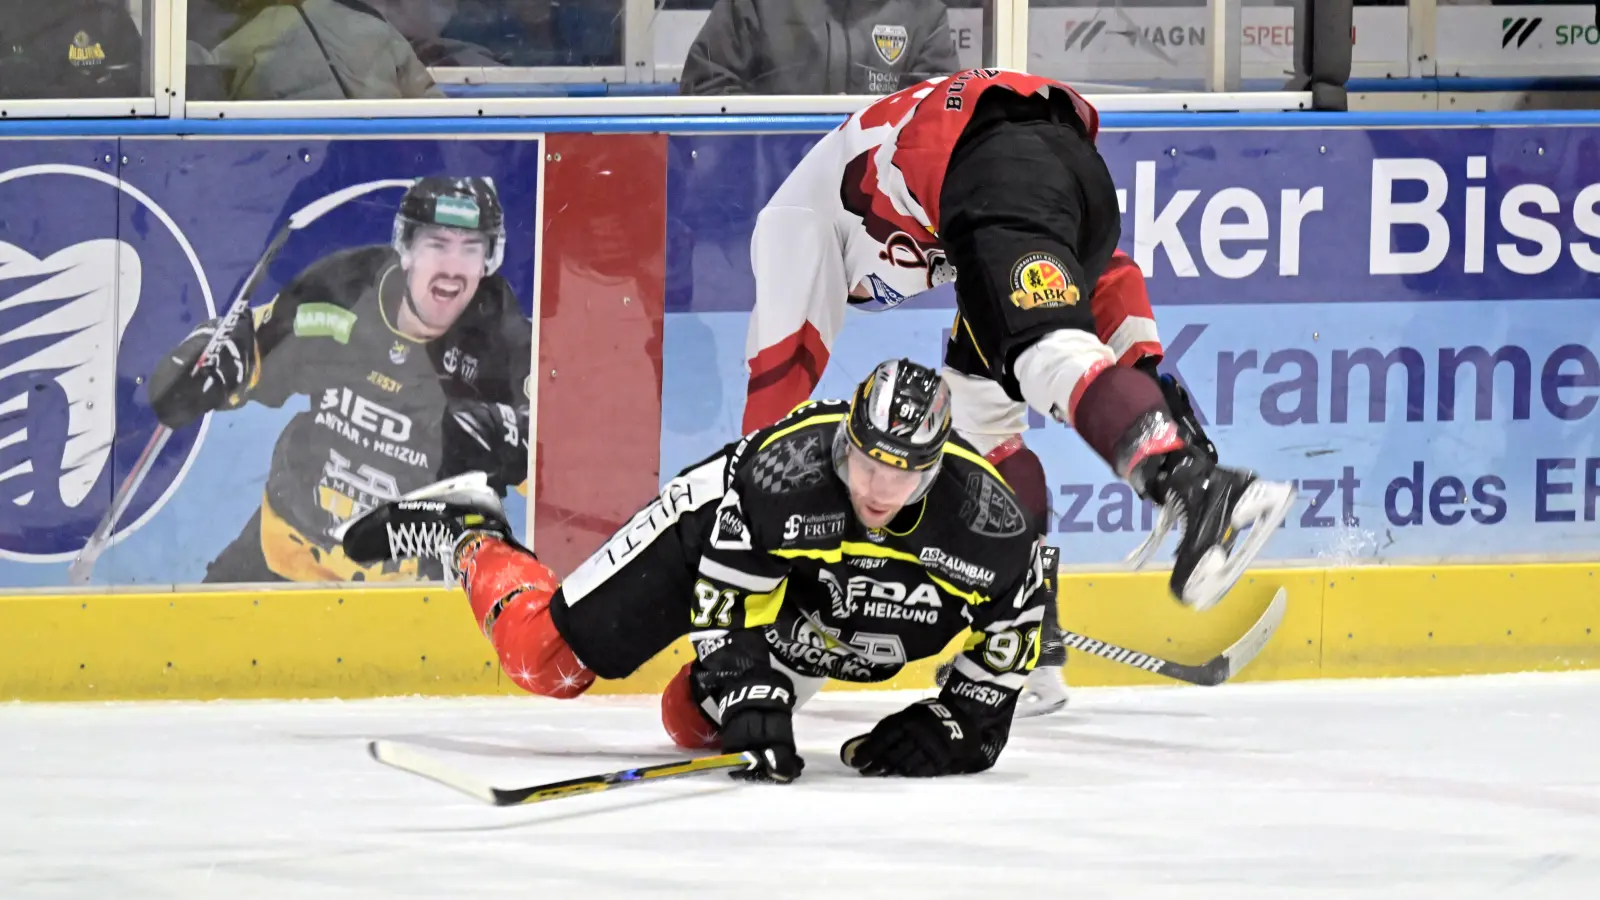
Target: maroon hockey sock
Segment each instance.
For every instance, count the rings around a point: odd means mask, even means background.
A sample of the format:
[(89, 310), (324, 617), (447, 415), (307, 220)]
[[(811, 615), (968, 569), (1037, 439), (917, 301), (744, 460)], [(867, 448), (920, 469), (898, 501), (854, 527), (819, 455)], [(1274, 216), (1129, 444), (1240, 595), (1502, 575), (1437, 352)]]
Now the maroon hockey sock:
[(1041, 462), (1037, 455), (1023, 443), (1021, 435), (1015, 435), (993, 449), (985, 457), (1017, 495), (1018, 499), (1035, 523), (1040, 534), (1048, 533), (1049, 527), (1050, 488)]
[(1129, 367), (1115, 366), (1104, 370), (1085, 388), (1076, 408), (1075, 427), (1091, 448), (1107, 462), (1120, 477), (1127, 478), (1133, 469), (1146, 458), (1182, 448), (1184, 444), (1178, 434), (1158, 384), (1147, 375)]

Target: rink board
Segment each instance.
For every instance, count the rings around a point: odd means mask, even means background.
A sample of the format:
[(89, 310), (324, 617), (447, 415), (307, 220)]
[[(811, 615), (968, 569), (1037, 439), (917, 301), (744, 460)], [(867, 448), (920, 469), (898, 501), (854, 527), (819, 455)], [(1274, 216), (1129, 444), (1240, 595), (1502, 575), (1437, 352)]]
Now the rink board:
[[(356, 588), (340, 590), (11, 597), (0, 601), (0, 700), (56, 701), (155, 699), (295, 698), (513, 694), (459, 591)], [(1089, 636), (1185, 662), (1203, 663), (1247, 630), (1280, 585), (1288, 590), (1288, 612), (1277, 634), (1240, 680), (1452, 675), (1600, 668), (1600, 636), (1594, 635), (1600, 565), (1550, 565), (1263, 570), (1247, 576), (1221, 606), (1199, 615), (1170, 601), (1161, 573), (1062, 576), (1063, 624)], [(690, 656), (682, 640), (626, 680), (597, 683), (593, 693), (656, 693)], [(1067, 673), (1073, 686), (1174, 683), (1082, 653), (1071, 653)], [(835, 688), (917, 689), (931, 687), (934, 659), (909, 665), (893, 682), (862, 686), (835, 684)]]
[[(722, 119), (606, 123), (539, 120), (199, 123), (44, 123), (5, 132), (0, 160), (0, 588), (24, 593), (0, 600), (0, 699), (74, 699), (451, 695), (513, 692), (458, 595), (439, 586), (231, 585), (225, 592), (193, 590), (258, 507), (273, 448), (289, 416), (327, 398), (298, 397), (281, 409), (253, 404), (185, 426), (164, 447), (84, 593), (66, 586), (66, 570), (156, 428), (146, 393), (151, 366), (195, 325), (224, 308), (289, 212), (355, 184), (429, 174), (493, 176), (509, 212), (504, 275), (534, 330), (535, 366), (525, 385), (536, 412), (528, 497), (508, 496), (509, 516), (557, 572), (569, 572), (680, 468), (735, 435), (743, 406), (745, 330), (753, 292), (748, 248), (755, 215), (830, 122)], [(1600, 549), (1600, 200), (1600, 118), (1598, 117), (1108, 116), (1100, 144), (1124, 200), (1122, 246), (1145, 270), (1173, 374), (1184, 380), (1228, 461), (1297, 482), (1302, 498), (1263, 555), (1263, 570), (1215, 611), (1196, 616), (1170, 601), (1161, 574), (1064, 575), (1064, 621), (1090, 635), (1191, 663), (1205, 660), (1239, 636), (1280, 582), (1290, 589), (1290, 615), (1247, 679), (1447, 674), (1589, 667), (1599, 589), (1589, 563)], [(1034, 414), (1028, 440), (1046, 462), (1055, 503), (1049, 535), (1075, 573), (1116, 569), (1153, 518), (1067, 428)], [(852, 309), (816, 393), (838, 397), (887, 354), (937, 361), (955, 301), (948, 286), (906, 300), (893, 312)], [(389, 241), (396, 204), (393, 189), (347, 204), (288, 245), (268, 269), (256, 306), (330, 249)], [(1077, 653), (1068, 669), (1073, 684), (1155, 683), (1157, 679)], [(689, 656), (680, 642), (632, 678), (596, 691), (655, 691)], [(932, 683), (928, 661), (886, 686), (916, 688)]]

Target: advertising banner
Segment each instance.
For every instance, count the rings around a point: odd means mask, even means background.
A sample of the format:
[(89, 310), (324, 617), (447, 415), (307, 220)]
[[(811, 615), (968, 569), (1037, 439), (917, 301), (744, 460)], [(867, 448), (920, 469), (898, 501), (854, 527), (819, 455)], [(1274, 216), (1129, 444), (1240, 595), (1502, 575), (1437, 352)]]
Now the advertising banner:
[(1440, 5), (1436, 11), (1438, 76), (1566, 77), (1593, 77), (1600, 68), (1600, 27), (1593, 4), (1547, 4), (1497, 5)]
[[(1208, 60), (1209, 13), (1204, 3), (1185, 6), (1104, 6), (1043, 7), (1030, 10), (1028, 17), (1028, 71), (1062, 80), (1095, 83), (1200, 82)], [(1253, 87), (1280, 88), (1293, 69), (1294, 7), (1246, 5), (1242, 10), (1240, 34), (1242, 75)], [(1352, 74), (1356, 77), (1405, 77), (1408, 73), (1408, 12), (1404, 6), (1357, 6), (1354, 11)], [(651, 22), (658, 81), (674, 77), (709, 14), (703, 11), (660, 10)], [(981, 8), (949, 9), (949, 32), (961, 69), (982, 66), (985, 43)], [(1440, 7), (1441, 29), (1447, 13), (1455, 7)]]
[[(1300, 500), (1265, 558), (1343, 561), (1593, 554), (1600, 544), (1600, 163), (1600, 131), (1592, 129), (1487, 129), (1108, 132), (1100, 139), (1123, 205), (1123, 244), (1148, 278), (1171, 373), (1184, 380), (1226, 462), (1299, 484)], [(747, 243), (754, 215), (782, 179), (774, 162), (798, 157), (815, 137), (679, 138), (669, 182), (669, 245), (661, 470), (664, 478), (737, 435), (745, 390), (745, 330), (752, 289)], [(1115, 563), (1138, 545), (1153, 515), (1068, 428), (1035, 415), (1028, 436), (1055, 488), (1052, 536), (1067, 563)], [(815, 396), (843, 397), (878, 361), (897, 354), (937, 363), (956, 302), (948, 285), (883, 313), (852, 310)]]
[[(378, 503), (460, 471), (482, 469), (507, 497), (509, 520), (524, 524), (539, 150), (538, 140), (249, 139), (0, 142), (0, 584), (8, 587), (346, 581), (412, 581), (439, 577), (437, 564), (359, 567), (343, 556), (332, 537), (334, 527)], [(248, 313), (226, 315), (245, 287)]]

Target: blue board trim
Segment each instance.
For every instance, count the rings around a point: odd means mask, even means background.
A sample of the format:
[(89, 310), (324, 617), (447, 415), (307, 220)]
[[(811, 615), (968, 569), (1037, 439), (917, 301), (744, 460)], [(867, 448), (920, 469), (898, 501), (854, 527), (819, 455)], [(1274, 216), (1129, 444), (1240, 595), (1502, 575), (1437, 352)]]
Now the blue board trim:
[[(492, 135), (512, 133), (623, 133), (656, 132), (676, 134), (734, 133), (816, 133), (831, 130), (845, 119), (839, 115), (709, 115), (705, 116), (616, 116), (336, 119), (86, 119), (14, 120), (0, 122), (0, 138), (67, 137), (231, 136)], [(1102, 127), (1109, 130), (1290, 128), (1481, 127), (1600, 126), (1600, 109), (1496, 112), (1215, 112), (1109, 113), (1102, 115)]]
[(1571, 76), (1484, 77), (1447, 76), (1415, 78), (1351, 78), (1346, 85), (1347, 92), (1355, 93), (1407, 93), (1430, 92), (1486, 93), (1501, 92), (1553, 92), (1600, 91), (1600, 77), (1575, 75)]

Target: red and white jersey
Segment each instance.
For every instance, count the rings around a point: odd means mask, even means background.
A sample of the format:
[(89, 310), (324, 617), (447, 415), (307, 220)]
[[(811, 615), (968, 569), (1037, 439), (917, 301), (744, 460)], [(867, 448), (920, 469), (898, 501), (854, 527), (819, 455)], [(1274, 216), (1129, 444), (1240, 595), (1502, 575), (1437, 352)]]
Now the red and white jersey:
[[(1002, 69), (977, 69), (935, 78), (883, 98), (855, 114), (811, 149), (759, 214), (751, 242), (756, 295), (745, 351), (750, 370), (743, 432), (770, 425), (808, 397), (820, 379), (849, 305), (887, 309), (956, 277), (938, 241), (940, 191), (952, 152), (984, 91), (999, 89), (1046, 95), (1055, 90), (1068, 96), (1093, 139), (1098, 129), (1098, 112), (1069, 86), (1046, 78)], [(1091, 298), (1100, 338), (1122, 362), (1161, 353), (1141, 272), (1120, 250), (1095, 285)]]

